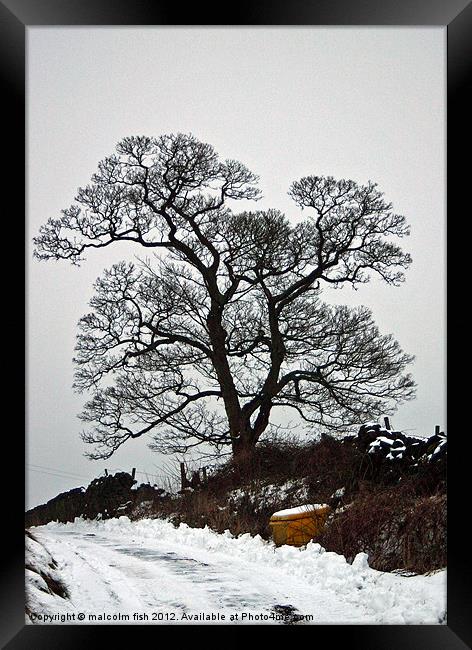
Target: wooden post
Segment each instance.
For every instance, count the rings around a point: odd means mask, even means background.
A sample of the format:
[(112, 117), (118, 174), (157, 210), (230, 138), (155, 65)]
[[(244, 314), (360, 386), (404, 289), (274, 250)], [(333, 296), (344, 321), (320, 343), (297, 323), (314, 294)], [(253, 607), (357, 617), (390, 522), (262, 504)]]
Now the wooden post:
[(105, 476), (108, 476), (108, 470), (106, 469), (103, 471), (105, 472)]
[(202, 469), (202, 474), (204, 482), (208, 481), (207, 480), (207, 476), (206, 469), (205, 465)]
[(390, 422), (388, 417), (384, 417), (385, 428), (388, 430), (390, 430)]
[(440, 431), (440, 425), (436, 425), (435, 428), (435, 435), (439, 435)]
[(132, 468), (132, 471), (131, 476), (133, 480), (135, 479), (136, 469), (137, 468)]
[(181, 484), (181, 488), (182, 490), (186, 488), (187, 486), (187, 481), (184, 462), (181, 462), (180, 464)]

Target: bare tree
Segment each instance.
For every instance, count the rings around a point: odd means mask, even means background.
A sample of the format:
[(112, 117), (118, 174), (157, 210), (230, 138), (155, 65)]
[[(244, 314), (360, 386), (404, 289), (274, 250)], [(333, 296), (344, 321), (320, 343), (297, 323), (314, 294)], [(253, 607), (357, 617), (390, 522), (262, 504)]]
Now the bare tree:
[(90, 458), (109, 458), (125, 441), (150, 433), (155, 441), (150, 446), (163, 451), (182, 451), (203, 442), (231, 446), (235, 456), (250, 454), (263, 433), (268, 430), (274, 408), (292, 409), (311, 426), (334, 431), (393, 410), (397, 404), (414, 396), (414, 381), (404, 370), (412, 360), (391, 336), (380, 335), (368, 309), (325, 305), (320, 298), (323, 286), (360, 285), (375, 272), (389, 284), (398, 285), (411, 258), (389, 239), (409, 234), (404, 217), (394, 213), (375, 184), (359, 185), (352, 181), (310, 176), (293, 183), (289, 193), (300, 208), (309, 210), (309, 217), (293, 225), (278, 210), (233, 212), (227, 202), (258, 198), (257, 177), (236, 160), (220, 161), (213, 148), (189, 135), (176, 134), (157, 138), (129, 137), (119, 142), (116, 154), (100, 162), (91, 184), (79, 190), (75, 202), (59, 219), (49, 219), (35, 239), (35, 256), (40, 259), (67, 259), (78, 265), (89, 248), (104, 248), (118, 241), (130, 241), (153, 251), (152, 257), (137, 263), (118, 262), (96, 282), (91, 312), (80, 320), (77, 344), (75, 388), (93, 393), (80, 417), (94, 427), (81, 435), (93, 448)]

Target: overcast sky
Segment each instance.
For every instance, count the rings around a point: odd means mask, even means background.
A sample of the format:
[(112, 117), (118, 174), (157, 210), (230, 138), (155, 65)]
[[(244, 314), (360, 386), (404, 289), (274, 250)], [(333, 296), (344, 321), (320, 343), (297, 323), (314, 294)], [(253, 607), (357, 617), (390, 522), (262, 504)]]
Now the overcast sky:
[(299, 213), (286, 193), (292, 181), (309, 174), (376, 182), (397, 211), (407, 217), (412, 233), (403, 246), (412, 253), (413, 263), (401, 288), (392, 288), (376, 280), (354, 292), (348, 288), (329, 296), (330, 301), (371, 306), (382, 333), (393, 333), (405, 351), (417, 356), (412, 371), (418, 384), (417, 399), (405, 405), (391, 419), (395, 428), (430, 436), (436, 423), (445, 428), (445, 28), (76, 28), (29, 27), (28, 32), (28, 177), (27, 326), (27, 479), (28, 507), (44, 502), (60, 492), (87, 483), (105, 470), (138, 468), (138, 480), (167, 474), (172, 459), (149, 452), (145, 438), (129, 442), (106, 462), (88, 461), (83, 455), (86, 447), (78, 437), (83, 424), (77, 419), (85, 398), (72, 392), (72, 362), (77, 320), (87, 311), (94, 280), (114, 262), (142, 252), (124, 245), (91, 253), (80, 269), (63, 262), (39, 262), (31, 259), (31, 238), (45, 221), (70, 205), (78, 187), (87, 183), (99, 160), (113, 152), (115, 144), (125, 136), (188, 132), (213, 145), (221, 156), (238, 159), (259, 175), (264, 198), (256, 207), (281, 209), (294, 220)]

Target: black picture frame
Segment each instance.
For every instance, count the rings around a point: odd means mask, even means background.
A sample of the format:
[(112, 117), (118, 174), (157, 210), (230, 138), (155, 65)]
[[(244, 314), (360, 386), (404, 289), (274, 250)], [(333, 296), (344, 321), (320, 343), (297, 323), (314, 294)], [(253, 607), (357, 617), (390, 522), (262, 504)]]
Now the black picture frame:
[[(275, 0), (244, 1), (235, 6), (191, 4), (187, 6), (167, 0), (16, 0), (0, 0), (0, 73), (2, 78), (4, 119), (5, 202), (10, 202), (9, 210), (4, 206), (5, 221), (4, 232), (6, 247), (24, 239), (23, 209), (25, 154), (19, 133), (24, 132), (25, 80), (25, 28), (38, 25), (286, 25), (339, 25), (442, 26), (447, 29), (447, 135), (448, 165), (447, 208), (449, 219), (470, 209), (464, 199), (468, 186), (468, 163), (463, 161), (460, 151), (470, 152), (470, 137), (465, 127), (469, 109), (466, 98), (472, 63), (472, 4), (467, 0), (294, 0)], [(25, 452), (21, 413), (25, 413), (25, 368), (17, 351), (4, 337), (4, 352), (12, 352), (8, 379), (11, 392), (4, 413), (7, 419), (4, 432), (8, 432), (8, 447), (4, 462), (14, 473), (8, 484), (10, 488), (2, 505), (3, 521), (8, 524), (1, 535), (4, 548), (0, 606), (2, 647), (47, 649), (102, 645), (109, 639), (109, 626), (26, 626), (24, 616), (24, 521), (21, 501), (25, 494), (20, 485), (24, 470), (21, 461)], [(467, 542), (460, 529), (463, 515), (458, 514), (458, 519), (449, 515), (448, 622), (446, 626), (322, 626), (332, 645), (344, 641), (364, 649), (459, 649), (468, 647), (471, 641), (470, 606), (470, 572), (466, 570)], [(18, 324), (24, 314), (24, 276), (17, 258), (6, 278), (16, 279), (2, 288), (9, 314), (16, 314), (6, 325), (18, 335)], [(467, 473), (460, 468), (460, 454), (453, 438), (450, 448), (450, 467), (448, 481), (449, 500), (460, 501)], [(125, 632), (136, 634), (132, 626), (119, 626), (121, 642), (125, 642)], [(140, 631), (154, 632), (154, 644), (160, 641), (152, 627), (140, 626)], [(317, 629), (313, 643), (323, 643)]]

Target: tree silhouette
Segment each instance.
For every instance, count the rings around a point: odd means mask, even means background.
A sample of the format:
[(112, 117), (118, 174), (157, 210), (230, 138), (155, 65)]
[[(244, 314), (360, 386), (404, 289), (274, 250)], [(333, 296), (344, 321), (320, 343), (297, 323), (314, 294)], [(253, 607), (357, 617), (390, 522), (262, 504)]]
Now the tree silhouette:
[(80, 418), (93, 425), (81, 437), (93, 446), (90, 458), (107, 458), (126, 441), (151, 432), (154, 448), (165, 452), (182, 451), (203, 442), (230, 446), (237, 457), (250, 454), (263, 433), (268, 430), (274, 408), (292, 409), (309, 425), (335, 431), (394, 410), (397, 404), (414, 396), (414, 381), (404, 370), (412, 360), (390, 335), (380, 335), (368, 308), (325, 305), (320, 298), (323, 286), (349, 284), (356, 287), (376, 273), (388, 283), (398, 286), (411, 259), (391, 238), (409, 234), (404, 217), (394, 213), (375, 184), (360, 185), (351, 180), (309, 176), (293, 183), (288, 194), (309, 216), (293, 225), (277, 210), (233, 212), (228, 203), (242, 199), (258, 200), (257, 177), (236, 160), (221, 161), (212, 147), (189, 135), (175, 134), (158, 137), (127, 137), (118, 144), (116, 153), (100, 162), (90, 184), (79, 190), (73, 205), (41, 227), (35, 242), (35, 256), (40, 259), (67, 259), (78, 265), (88, 249), (103, 248), (124, 240), (154, 251), (152, 257), (136, 264), (123, 261), (110, 267), (96, 283), (90, 312), (80, 320), (77, 344), (75, 388), (93, 393)]

